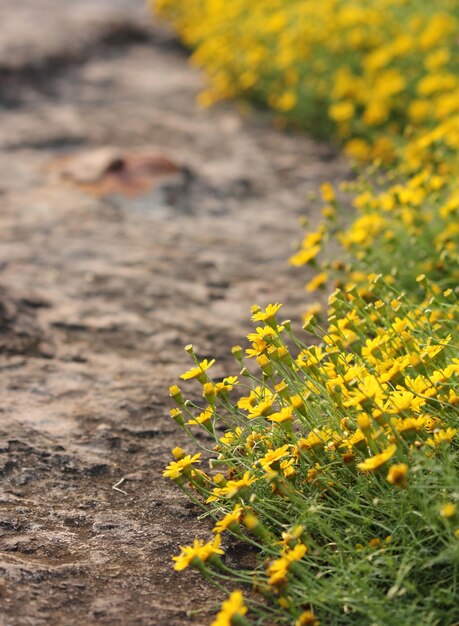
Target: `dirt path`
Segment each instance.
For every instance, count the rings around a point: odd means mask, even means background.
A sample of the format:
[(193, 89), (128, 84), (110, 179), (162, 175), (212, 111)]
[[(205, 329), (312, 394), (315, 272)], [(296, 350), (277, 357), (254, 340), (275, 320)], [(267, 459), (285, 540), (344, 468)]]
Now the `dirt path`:
[[(306, 196), (323, 180), (344, 177), (347, 168), (327, 147), (273, 130), (266, 119), (242, 119), (233, 106), (200, 111), (194, 101), (203, 81), (199, 73), (187, 67), (186, 56), (169, 34), (149, 21), (141, 0), (14, 0), (3, 0), (0, 10), (0, 378), (0, 625), (180, 625), (190, 622), (186, 610), (201, 605), (214, 607), (215, 595), (197, 576), (174, 574), (169, 557), (198, 534), (208, 537), (208, 525), (195, 519), (195, 510), (160, 475), (172, 447), (184, 442), (168, 415), (168, 387), (189, 364), (182, 347), (192, 339), (199, 355), (220, 357), (219, 373), (234, 371), (228, 349), (247, 333), (250, 304), (285, 301), (285, 316), (295, 317), (304, 306), (303, 273), (287, 268), (286, 260), (300, 234), (296, 219), (308, 211)], [(106, 184), (143, 193), (132, 198), (112, 192), (104, 197), (95, 173), (105, 173)], [(125, 495), (111, 487), (123, 477)], [(202, 615), (192, 623), (210, 623)], [(96, 152), (109, 145), (114, 151)]]

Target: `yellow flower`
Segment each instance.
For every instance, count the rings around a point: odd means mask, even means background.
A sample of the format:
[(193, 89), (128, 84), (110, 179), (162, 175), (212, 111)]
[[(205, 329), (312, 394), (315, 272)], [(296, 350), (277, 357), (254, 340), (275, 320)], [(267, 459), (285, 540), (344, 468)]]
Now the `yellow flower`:
[(387, 120), (390, 111), (386, 103), (380, 100), (373, 100), (368, 103), (363, 116), (363, 121), (370, 126), (375, 126), (381, 124)]
[(327, 272), (321, 272), (315, 276), (306, 284), (305, 289), (308, 292), (312, 292), (322, 287), (327, 281), (329, 276)]
[[(270, 326), (258, 326), (254, 333), (250, 333), (247, 335), (247, 339), (252, 342), (252, 348), (249, 348), (246, 352), (247, 356), (251, 357), (258, 356), (268, 350), (269, 346), (273, 345), (274, 340), (276, 337), (276, 331)], [(280, 326), (276, 329), (279, 332), (284, 329)]]
[(176, 480), (182, 476), (182, 473), (186, 475), (189, 471), (193, 464), (198, 463), (202, 453), (198, 453), (193, 456), (187, 455), (180, 459), (180, 460), (169, 463), (163, 473), (163, 476), (171, 479), (172, 480)]
[(245, 396), (239, 399), (237, 403), (238, 408), (246, 410), (249, 410), (263, 398), (264, 390), (258, 386), (251, 390), (249, 396)]
[(302, 413), (305, 409), (305, 406), (303, 397), (299, 395), (293, 395), (295, 396), (291, 396), (290, 401), (293, 408), (298, 410)]
[(329, 107), (329, 115), (331, 119), (337, 122), (342, 122), (350, 120), (353, 116), (355, 111), (354, 105), (350, 102), (344, 102), (335, 104)]
[(435, 345), (430, 345), (424, 348), (421, 353), (419, 357), (423, 360), (427, 359), (433, 359), (443, 350), (444, 346), (448, 344), (452, 338), (450, 334), (446, 339), (439, 344)]
[(234, 618), (241, 618), (246, 614), (248, 610), (243, 601), (243, 594), (238, 590), (231, 593), (229, 599), (223, 602), (220, 612), (217, 614), (216, 619), (212, 622), (211, 626), (231, 626), (235, 623)]
[(178, 424), (183, 426), (184, 425), (184, 421), (182, 411), (178, 408), (172, 408), (174, 409), (170, 409), (170, 415), (174, 421)]
[(270, 450), (266, 455), (258, 460), (258, 461), (262, 468), (266, 471), (270, 471), (272, 464), (278, 461), (289, 453), (290, 448), (289, 444), (285, 444), (285, 445), (279, 448), (274, 450)]
[(315, 302), (308, 306), (304, 311), (302, 315), (302, 319), (304, 323), (305, 330), (314, 317), (319, 315), (323, 311), (323, 307), (319, 302)]
[(319, 430), (315, 429), (317, 430), (310, 431), (306, 438), (300, 438), (297, 443), (299, 449), (314, 450), (323, 447), (327, 441), (331, 438), (332, 434), (330, 430)]
[(185, 458), (186, 456), (186, 452), (180, 447), (176, 447), (171, 451), (173, 456), (176, 461), (179, 461)]
[(401, 463), (399, 464), (391, 465), (387, 477), (388, 482), (393, 485), (399, 487), (403, 488), (407, 486), (407, 481), (408, 465)]
[(237, 495), (252, 484), (258, 479), (252, 475), (250, 471), (246, 471), (241, 479), (237, 480), (229, 480), (224, 486), (213, 489), (212, 495), (207, 498), (206, 503), (213, 502), (221, 498), (228, 498), (230, 499)]
[(364, 161), (368, 160), (370, 153), (370, 146), (365, 140), (358, 138), (347, 141), (344, 148), (344, 152), (350, 157), (359, 161)]
[(308, 611), (303, 612), (295, 622), (295, 626), (319, 626), (320, 623), (316, 616), (312, 611), (308, 610)]
[(381, 405), (385, 396), (385, 391), (387, 387), (386, 383), (382, 383), (374, 376), (369, 374), (364, 376), (363, 381), (359, 383), (356, 390), (349, 393), (349, 399), (343, 403), (345, 407), (350, 407), (365, 408), (365, 405), (375, 404), (379, 406)]
[(234, 525), (239, 523), (243, 512), (243, 508), (239, 505), (236, 505), (232, 512), (225, 515), (225, 517), (217, 522), (214, 527), (213, 532), (220, 533)]
[(203, 411), (199, 414), (199, 416), (194, 419), (192, 419), (188, 420), (187, 424), (190, 425), (205, 425), (209, 423), (214, 414), (212, 407), (208, 407)]
[(220, 535), (216, 535), (213, 541), (206, 544), (200, 539), (195, 539), (192, 546), (181, 546), (181, 554), (171, 558), (176, 562), (173, 568), (177, 571), (181, 571), (190, 565), (193, 566), (198, 560), (205, 561), (214, 555), (221, 555), (225, 553), (220, 548)]
[(269, 566), (268, 571), (269, 576), (268, 583), (271, 585), (276, 585), (283, 584), (286, 580), (288, 572), (288, 568), (289, 564), (285, 559), (281, 558), (276, 560)]
[(290, 258), (290, 264), (296, 267), (309, 264), (310, 262), (314, 260), (321, 250), (321, 245), (316, 245), (306, 249), (302, 249)]
[(217, 393), (218, 393), (223, 390), (228, 391), (232, 391), (234, 387), (234, 386), (239, 384), (238, 377), (236, 376), (228, 376), (230, 377), (225, 377), (221, 383), (217, 383), (216, 386)]
[(427, 402), (423, 399), (416, 396), (411, 392), (399, 386), (397, 390), (390, 393), (389, 400), (384, 407), (387, 412), (394, 413), (398, 413), (409, 410), (413, 410), (415, 412), (419, 412), (420, 408)]
[(273, 374), (273, 369), (270, 360), (266, 354), (262, 354), (256, 357), (256, 359), (257, 363), (264, 373), (270, 376)]
[(185, 380), (196, 378), (201, 381), (205, 379), (205, 374), (206, 370), (210, 368), (215, 362), (215, 358), (210, 361), (205, 359), (199, 363), (197, 367), (192, 368), (179, 377)]
[(427, 444), (431, 446), (439, 446), (445, 443), (450, 443), (457, 433), (457, 429), (449, 428), (445, 429), (442, 429), (435, 432), (432, 438), (427, 439)]
[(332, 185), (331, 184), (326, 182), (321, 185), (320, 188), (322, 199), (327, 203), (333, 203), (335, 200), (335, 193)]
[(294, 459), (291, 459), (287, 460), (281, 461), (280, 465), (280, 469), (283, 474), (286, 478), (291, 478), (296, 475), (296, 470), (294, 467)]
[(430, 415), (428, 415), (424, 417), (424, 427), (427, 432), (431, 432), (435, 430), (441, 423), (441, 420), (437, 417)]
[(378, 470), (381, 467), (396, 453), (397, 447), (395, 444), (391, 444), (382, 452), (366, 459), (362, 462), (357, 465), (358, 469), (365, 472), (370, 472)]
[(422, 416), (418, 417), (410, 417), (403, 419), (399, 418), (395, 418), (391, 419), (391, 423), (394, 428), (397, 432), (403, 436), (407, 436), (421, 431), (425, 425), (425, 418)]
[(297, 103), (297, 99), (296, 94), (292, 91), (288, 91), (281, 95), (278, 99), (276, 103), (275, 108), (280, 111), (285, 112), (289, 111), (294, 108)]
[(169, 387), (169, 391), (170, 395), (174, 400), (180, 404), (184, 403), (183, 402), (183, 397), (180, 389), (177, 385), (173, 385)]
[(269, 304), (264, 311), (260, 309), (254, 313), (253, 313), (252, 317), (252, 321), (262, 321), (268, 324), (273, 321), (278, 310), (281, 308), (282, 304), (277, 303), (273, 304)]
[(360, 430), (364, 432), (370, 430), (372, 426), (372, 421), (370, 417), (367, 413), (359, 413), (356, 419), (358, 425), (360, 429)]
[(294, 547), (304, 532), (305, 528), (301, 525), (295, 525), (287, 532), (282, 532), (282, 539), (281, 543), (285, 546), (290, 547)]
[(255, 332), (249, 333), (246, 337), (252, 342), (260, 341), (265, 341), (270, 342), (277, 336), (276, 331), (270, 326), (266, 325), (262, 327), (261, 326), (256, 328)]
[(219, 439), (220, 442), (226, 445), (231, 445), (234, 441), (237, 438), (241, 435), (242, 431), (241, 427), (237, 427), (234, 431), (229, 430), (225, 432), (225, 434), (221, 437)]
[(278, 423), (291, 422), (293, 419), (293, 407), (285, 407), (279, 411), (271, 414), (267, 417), (270, 421)]
[(457, 508), (455, 504), (450, 502), (441, 507), (440, 511), (440, 515), (445, 518), (448, 519), (454, 517), (456, 513)]
[(275, 396), (264, 399), (254, 406), (249, 408), (248, 413), (248, 419), (253, 419), (259, 417), (266, 417), (270, 415), (273, 411), (272, 406), (275, 400)]
[(293, 562), (301, 560), (307, 551), (307, 547), (303, 544), (299, 543), (291, 550), (289, 549), (285, 550), (280, 558), (273, 561), (268, 567), (268, 573), (269, 577), (268, 582), (271, 585), (279, 585), (284, 583), (287, 577), (287, 574), (290, 566)]
[(290, 563), (301, 560), (307, 551), (307, 546), (303, 544), (299, 543), (292, 549), (290, 549), (285, 552), (284, 557)]

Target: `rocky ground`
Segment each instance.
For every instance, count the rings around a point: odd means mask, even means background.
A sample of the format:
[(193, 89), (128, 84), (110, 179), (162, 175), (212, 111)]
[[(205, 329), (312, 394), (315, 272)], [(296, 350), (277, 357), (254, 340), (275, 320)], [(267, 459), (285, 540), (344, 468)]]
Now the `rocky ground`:
[[(229, 349), (249, 331), (249, 308), (252, 303), (285, 302), (285, 317), (298, 317), (307, 298), (302, 288), (307, 272), (289, 268), (286, 261), (301, 233), (297, 218), (316, 210), (306, 198), (324, 180), (343, 178), (348, 169), (330, 148), (304, 137), (275, 131), (265, 115), (246, 115), (230, 104), (202, 111), (194, 101), (203, 84), (202, 75), (187, 64), (186, 53), (164, 27), (152, 21), (140, 0), (3, 0), (0, 9), (0, 526), (0, 624), (11, 626), (149, 625), (209, 624), (209, 614), (187, 615), (191, 608), (213, 609), (220, 598), (194, 573), (174, 574), (169, 557), (196, 536), (209, 537), (209, 524), (196, 519), (196, 510), (160, 475), (173, 446), (186, 443), (169, 416), (168, 387), (189, 364), (183, 346), (192, 341), (199, 356), (219, 358), (216, 374), (235, 372)], [(112, 487), (122, 479), (121, 492)]]

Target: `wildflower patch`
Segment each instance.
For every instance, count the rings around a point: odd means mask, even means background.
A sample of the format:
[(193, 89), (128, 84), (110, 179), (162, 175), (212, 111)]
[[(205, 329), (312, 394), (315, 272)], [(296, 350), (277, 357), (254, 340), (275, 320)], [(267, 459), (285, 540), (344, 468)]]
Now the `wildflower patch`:
[[(415, 306), (379, 277), (369, 287), (372, 296), (364, 300), (356, 290), (332, 294), (330, 306), (330, 323), (322, 330), (313, 318), (305, 324), (322, 342), (310, 345), (292, 331), (290, 321), (278, 322), (279, 304), (253, 309), (252, 320), (267, 324), (250, 335), (245, 359), (239, 346), (233, 351), (243, 370), (231, 379), (230, 388), (212, 380), (210, 367), (195, 379), (202, 387), (202, 403), (191, 402), (171, 387), (182, 427), (207, 456), (211, 455), (210, 465), (199, 464), (199, 453), (192, 456), (179, 449), (165, 473), (214, 519), (214, 539), (206, 543), (198, 539), (174, 558), (176, 570), (193, 567), (218, 584), (238, 583), (255, 591), (244, 602), (239, 592), (225, 602), (215, 624), (275, 623), (280, 624), (357, 624), (382, 623), (425, 624), (452, 623), (457, 606), (456, 578), (459, 572), (458, 461), (459, 360), (457, 354), (459, 311), (444, 294), (435, 295), (426, 287), (424, 302)], [(258, 549), (260, 557), (255, 569), (231, 568), (226, 564), (220, 537), (228, 534)], [(203, 427), (213, 442), (205, 445), (195, 432)], [(211, 416), (204, 424), (195, 418), (204, 412)], [(197, 368), (200, 363), (188, 347)]]
[[(356, 179), (336, 191), (328, 182), (321, 187), (323, 222), (312, 232), (307, 232), (289, 262), (295, 266), (309, 266), (306, 293), (330, 292), (328, 316), (322, 316), (321, 298), (304, 313), (304, 329), (315, 336), (314, 344), (292, 332), (290, 320), (278, 321), (280, 303), (252, 309), (255, 330), (248, 335), (249, 348), (232, 348), (241, 373), (215, 382), (211, 377), (211, 361), (199, 362), (188, 347), (195, 364), (182, 378), (202, 385), (202, 403), (192, 403), (175, 384), (169, 391), (177, 406), (170, 414), (211, 461), (209, 468), (198, 457), (177, 449), (165, 473), (214, 519), (214, 539), (183, 548), (175, 564), (195, 567), (216, 584), (237, 583), (248, 592), (235, 591), (223, 604), (213, 626), (255, 623), (309, 625), (454, 624), (457, 620), (459, 565), (458, 389), (459, 173), (459, 8), (457, 2), (446, 0), (431, 3), (408, 0), (252, 0), (193, 0), (156, 0), (156, 9), (170, 20), (193, 51), (192, 62), (205, 69), (211, 81), (199, 100), (204, 106), (224, 98), (244, 98), (274, 111), (277, 125), (299, 127), (336, 141), (358, 165)], [(255, 548), (260, 556), (254, 569), (228, 567), (219, 536), (231, 535)], [(350, 190), (355, 214), (352, 221), (343, 216), (339, 197)], [(195, 429), (204, 429), (213, 445), (204, 446)]]

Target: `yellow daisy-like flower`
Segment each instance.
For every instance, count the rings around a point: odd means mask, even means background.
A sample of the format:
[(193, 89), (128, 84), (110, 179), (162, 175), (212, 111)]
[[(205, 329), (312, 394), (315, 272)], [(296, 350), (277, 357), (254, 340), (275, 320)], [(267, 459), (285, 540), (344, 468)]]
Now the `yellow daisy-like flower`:
[(302, 613), (296, 621), (294, 626), (319, 626), (320, 623), (317, 618), (313, 611), (308, 610)]
[(211, 626), (231, 626), (235, 623), (235, 619), (239, 618), (239, 624), (241, 619), (247, 612), (247, 607), (244, 605), (242, 592), (238, 591), (234, 591), (230, 596), (229, 599), (223, 602), (220, 612), (217, 614), (216, 619), (212, 622)]
[(180, 460), (169, 463), (163, 473), (163, 476), (171, 479), (172, 480), (176, 480), (189, 471), (193, 464), (198, 463), (202, 453), (198, 453), (193, 456), (187, 455), (180, 459)]
[(293, 549), (284, 551), (281, 557), (275, 560), (269, 565), (268, 570), (269, 577), (268, 582), (271, 585), (279, 585), (284, 583), (286, 579), (289, 567), (293, 562), (301, 560), (307, 551), (307, 547), (304, 544), (298, 543)]
[(238, 385), (238, 377), (236, 376), (230, 376), (225, 378), (224, 378), (222, 382), (217, 383), (215, 386), (216, 393), (219, 394), (219, 393), (232, 391), (235, 385)]
[(282, 539), (281, 543), (287, 547), (294, 547), (304, 532), (305, 528), (301, 525), (295, 525), (288, 531), (282, 532)]
[(290, 563), (301, 560), (307, 551), (307, 546), (303, 544), (299, 543), (292, 549), (287, 551), (284, 555), (288, 562)]
[(391, 419), (391, 423), (394, 428), (400, 435), (405, 436), (419, 432), (424, 428), (425, 424), (425, 419), (424, 415), (419, 417), (396, 418)]
[(442, 506), (440, 510), (440, 515), (445, 518), (448, 519), (454, 517), (456, 513), (457, 509), (457, 508), (456, 504), (449, 502)]
[(331, 203), (335, 201), (335, 194), (333, 186), (330, 183), (326, 182), (322, 184), (321, 183), (320, 189), (321, 195), (323, 200), (328, 203)]
[(237, 438), (241, 436), (242, 430), (240, 427), (236, 427), (235, 431), (227, 430), (223, 436), (219, 438), (220, 442), (226, 445), (231, 445), (234, 441)]
[(353, 103), (348, 101), (344, 101), (331, 105), (328, 110), (329, 116), (332, 120), (338, 122), (342, 122), (346, 121), (350, 119), (354, 116), (355, 109)]
[(320, 288), (324, 286), (327, 281), (329, 276), (327, 272), (321, 272), (315, 276), (306, 284), (305, 289), (308, 292), (313, 292)]
[(287, 460), (281, 461), (280, 465), (280, 469), (283, 474), (286, 478), (291, 478), (296, 474), (296, 470), (294, 466), (294, 459), (291, 459)]
[(266, 417), (273, 413), (272, 406), (276, 396), (272, 396), (265, 399), (260, 402), (255, 406), (250, 408), (247, 416), (250, 420), (258, 417)]
[[(260, 309), (255, 312), (252, 316), (252, 321), (262, 321), (267, 323), (272, 322), (278, 310), (281, 308), (282, 304), (276, 303), (274, 304), (269, 304), (264, 311)], [(260, 307), (256, 307), (257, 309)]]
[(358, 428), (345, 442), (350, 446), (356, 448), (361, 448), (366, 447), (366, 438), (363, 432)]
[(331, 430), (320, 430), (316, 429), (311, 431), (306, 438), (300, 438), (298, 441), (298, 448), (301, 450), (305, 449), (310, 450), (316, 449), (324, 446), (327, 441), (331, 438), (332, 434)]
[(441, 422), (440, 418), (431, 415), (427, 415), (425, 416), (424, 417), (424, 429), (428, 432), (432, 432), (437, 428), (438, 428), (441, 423)]
[(248, 358), (256, 357), (264, 353), (268, 349), (269, 345), (265, 340), (257, 340), (252, 343), (252, 348), (246, 349), (246, 354)]
[(400, 413), (404, 411), (411, 410), (415, 412), (419, 412), (421, 408), (426, 403), (425, 399), (417, 397), (412, 392), (399, 387), (397, 390), (390, 393), (390, 397), (384, 408), (388, 412), (393, 414)]
[(427, 439), (427, 444), (435, 447), (440, 445), (444, 443), (450, 443), (457, 433), (457, 429), (449, 428), (445, 429), (441, 429), (434, 433), (432, 438)]
[(245, 396), (240, 398), (237, 403), (237, 407), (248, 411), (258, 403), (264, 396), (264, 391), (262, 387), (258, 386), (251, 390), (249, 396)]
[(403, 488), (407, 486), (407, 481), (408, 465), (404, 463), (395, 464), (390, 467), (387, 477), (388, 482), (393, 485), (398, 487)]
[(214, 414), (212, 407), (208, 407), (203, 411), (194, 419), (190, 419), (187, 423), (189, 425), (204, 425), (209, 423)]
[(220, 555), (224, 554), (223, 550), (220, 547), (220, 535), (216, 535), (213, 541), (206, 544), (200, 539), (195, 539), (192, 546), (181, 546), (181, 554), (172, 558), (175, 562), (174, 569), (177, 571), (181, 571), (187, 567), (194, 564), (196, 560), (205, 561), (213, 555)]
[(323, 306), (318, 302), (314, 302), (305, 309), (302, 315), (302, 319), (304, 323), (312, 321), (313, 318), (318, 315), (323, 311)]
[(285, 445), (279, 448), (274, 450), (270, 450), (264, 457), (260, 458), (258, 462), (259, 462), (262, 468), (266, 471), (271, 471), (271, 465), (282, 458), (288, 454), (290, 448), (289, 444), (285, 444)]
[(321, 245), (315, 245), (308, 249), (302, 249), (290, 258), (289, 262), (293, 266), (298, 267), (309, 263), (314, 260), (321, 250)]
[(212, 495), (207, 498), (206, 503), (209, 503), (217, 500), (220, 498), (231, 498), (239, 494), (244, 489), (248, 487), (258, 479), (252, 475), (250, 471), (246, 471), (241, 479), (237, 480), (229, 480), (225, 486), (213, 489)]
[(239, 505), (236, 505), (232, 512), (225, 515), (223, 519), (219, 520), (215, 525), (212, 532), (220, 533), (219, 534), (228, 528), (231, 528), (231, 526), (239, 523), (243, 512), (243, 508)]
[(205, 372), (215, 363), (215, 359), (209, 360), (205, 359), (199, 363), (197, 367), (192, 368), (180, 376), (181, 379), (186, 380), (193, 379), (195, 378), (199, 380), (205, 378)]
[(381, 467), (396, 453), (397, 447), (395, 444), (391, 444), (382, 452), (366, 459), (362, 462), (357, 465), (358, 469), (365, 472), (369, 472), (378, 470)]
[(270, 421), (278, 423), (291, 422), (293, 419), (293, 406), (283, 408), (279, 411), (267, 416)]
[(445, 339), (438, 343), (440, 344), (426, 346), (421, 352), (420, 357), (422, 360), (429, 359), (433, 359), (442, 351), (444, 347), (450, 343), (452, 337), (449, 334)]
[(174, 409), (170, 409), (170, 417), (180, 425), (184, 425), (183, 415), (181, 409), (177, 408), (172, 408)]
[(252, 342), (263, 340), (264, 341), (268, 340), (268, 341), (272, 340), (277, 336), (275, 330), (270, 326), (266, 325), (262, 327), (256, 327), (255, 332), (250, 333), (247, 335), (247, 339)]

